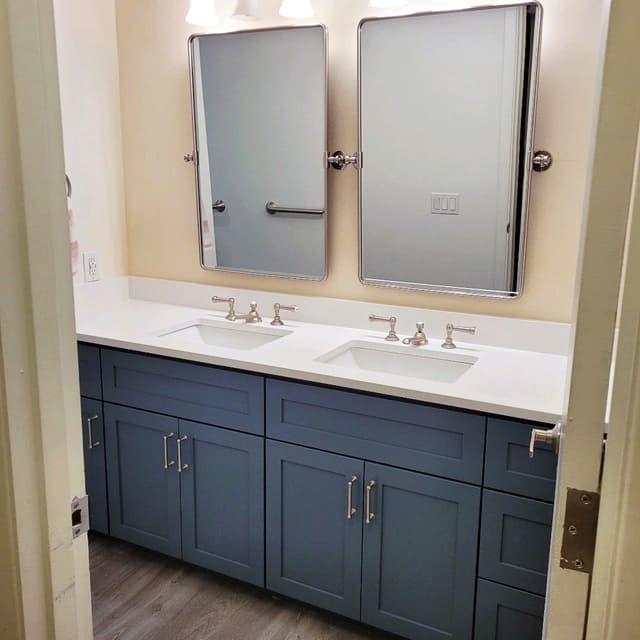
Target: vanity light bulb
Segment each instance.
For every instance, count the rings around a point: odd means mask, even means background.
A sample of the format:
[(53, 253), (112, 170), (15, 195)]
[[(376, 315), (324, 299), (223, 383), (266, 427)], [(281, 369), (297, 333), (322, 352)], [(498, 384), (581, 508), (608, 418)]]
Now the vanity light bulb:
[(208, 26), (213, 26), (218, 24), (219, 20), (215, 6), (215, 0), (191, 0), (190, 7), (185, 19), (187, 23), (195, 25)]
[(408, 0), (370, 0), (370, 6), (376, 8), (384, 8), (399, 7), (408, 4)]
[(282, 2), (279, 10), (279, 14), (284, 17), (297, 18), (309, 18), (315, 15), (314, 10), (311, 4), (311, 0), (282, 0)]
[(256, 10), (254, 4), (255, 4), (254, 0), (238, 0), (234, 11), (232, 15), (234, 17), (254, 17)]

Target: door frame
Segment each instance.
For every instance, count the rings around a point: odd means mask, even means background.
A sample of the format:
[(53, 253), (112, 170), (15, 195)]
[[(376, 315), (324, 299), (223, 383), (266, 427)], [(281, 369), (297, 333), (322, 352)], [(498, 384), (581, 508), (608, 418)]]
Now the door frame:
[[(640, 5), (634, 0), (617, 0), (611, 3), (604, 56), (595, 139), (592, 148), (592, 161), (581, 244), (577, 301), (574, 314), (573, 343), (564, 423), (561, 437), (552, 547), (550, 561), (544, 636), (548, 640), (584, 637), (590, 600), (591, 575), (560, 568), (560, 561), (567, 487), (588, 491), (601, 492), (602, 445), (620, 290), (623, 259), (633, 187), (637, 137), (640, 118), (640, 86), (628, 72), (629, 61), (640, 59), (640, 42), (637, 38), (637, 25), (640, 21)], [(629, 264), (637, 259), (640, 247), (630, 245)], [(610, 448), (608, 464), (619, 465)], [(604, 526), (599, 534), (599, 545), (607, 533)], [(592, 608), (597, 602), (592, 598)]]
[(15, 611), (3, 633), (12, 638), (46, 638), (77, 640), (93, 637), (91, 611), (87, 536), (72, 539), (70, 500), (84, 494), (84, 478), (77, 357), (64, 176), (64, 163), (53, 8), (52, 0), (0, 0), (0, 81), (3, 89), (0, 104), (0, 128), (3, 132), (0, 159), (0, 306), (0, 451), (7, 460), (0, 473), (2, 519), (11, 523), (9, 554), (15, 579), (5, 586)]

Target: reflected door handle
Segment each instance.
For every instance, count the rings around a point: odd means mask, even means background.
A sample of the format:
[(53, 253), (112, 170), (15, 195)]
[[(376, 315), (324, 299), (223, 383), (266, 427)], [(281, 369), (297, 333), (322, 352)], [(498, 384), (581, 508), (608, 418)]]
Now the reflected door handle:
[(216, 200), (216, 201), (212, 203), (212, 209), (214, 212), (218, 212), (223, 213), (226, 209), (226, 203), (222, 200)]
[(532, 428), (529, 446), (529, 457), (534, 459), (535, 451), (535, 447), (537, 443), (551, 444), (553, 446), (555, 454), (558, 455), (559, 445), (562, 429), (562, 423), (557, 423), (551, 430), (544, 429)]
[(100, 441), (93, 441), (92, 425), (95, 420), (99, 419), (99, 415), (94, 415), (87, 418), (88, 443), (88, 449), (92, 449), (95, 447), (100, 446)]
[(279, 205), (272, 201), (266, 202), (265, 208), (268, 213), (272, 215), (279, 213), (292, 214), (319, 215), (323, 215), (326, 211), (323, 209), (311, 209), (287, 207)]

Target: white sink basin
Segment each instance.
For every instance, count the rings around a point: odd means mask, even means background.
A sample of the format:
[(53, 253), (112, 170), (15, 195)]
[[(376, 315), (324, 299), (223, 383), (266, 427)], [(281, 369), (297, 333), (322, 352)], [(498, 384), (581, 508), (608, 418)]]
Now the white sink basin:
[(475, 364), (478, 358), (467, 354), (434, 351), (419, 347), (395, 345), (379, 345), (361, 341), (352, 341), (341, 346), (331, 352), (319, 357), (316, 361), (358, 369), (385, 373), (433, 381), (450, 383), (456, 381)]
[(182, 341), (187, 343), (221, 347), (238, 350), (250, 350), (264, 345), (290, 334), (292, 331), (247, 324), (240, 324), (234, 325), (227, 321), (217, 321), (212, 319), (204, 318), (184, 323), (162, 331), (155, 335)]

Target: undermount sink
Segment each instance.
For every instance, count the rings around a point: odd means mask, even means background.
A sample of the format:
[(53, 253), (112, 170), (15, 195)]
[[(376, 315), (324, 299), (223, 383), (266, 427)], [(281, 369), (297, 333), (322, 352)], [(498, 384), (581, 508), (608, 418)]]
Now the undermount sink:
[(156, 335), (160, 337), (168, 337), (202, 345), (214, 346), (239, 350), (250, 350), (264, 345), (290, 334), (292, 331), (246, 324), (234, 325), (230, 323), (226, 324), (222, 322), (205, 318), (184, 323), (162, 331)]
[(476, 363), (477, 357), (459, 353), (447, 353), (421, 349), (421, 347), (406, 347), (399, 345), (379, 345), (361, 341), (351, 341), (318, 358), (317, 361), (329, 364), (426, 380), (450, 383), (456, 381)]

